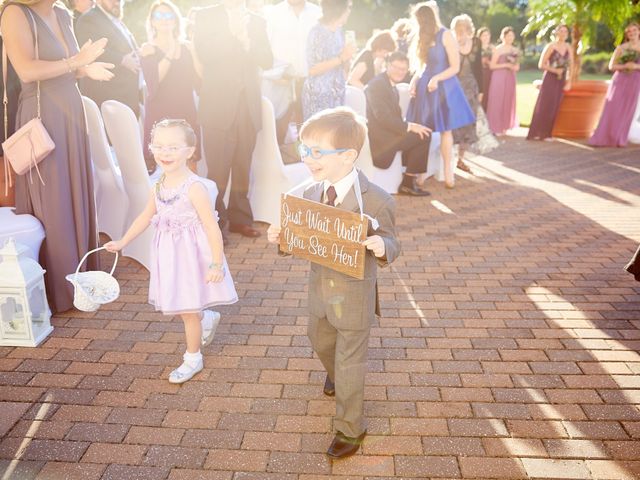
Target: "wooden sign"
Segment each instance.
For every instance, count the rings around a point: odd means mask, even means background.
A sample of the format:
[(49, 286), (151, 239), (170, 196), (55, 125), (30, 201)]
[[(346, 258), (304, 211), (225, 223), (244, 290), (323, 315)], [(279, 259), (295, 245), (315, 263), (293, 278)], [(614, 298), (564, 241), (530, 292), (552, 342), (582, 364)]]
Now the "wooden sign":
[(281, 200), (281, 225), (280, 248), (283, 252), (291, 254), (297, 257), (306, 259), (358, 279), (364, 279), (365, 253), (365, 247), (360, 243), (366, 239), (368, 221), (367, 217), (362, 217), (357, 213), (344, 210), (302, 198), (282, 195)]

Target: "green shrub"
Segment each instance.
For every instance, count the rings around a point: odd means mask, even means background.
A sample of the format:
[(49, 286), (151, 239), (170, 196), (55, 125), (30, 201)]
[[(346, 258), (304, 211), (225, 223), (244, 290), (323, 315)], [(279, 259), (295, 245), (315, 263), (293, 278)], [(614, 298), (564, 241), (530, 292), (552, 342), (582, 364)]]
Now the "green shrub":
[(520, 66), (522, 70), (536, 70), (538, 67), (539, 55), (526, 55), (521, 58), (521, 61)]
[(582, 72), (586, 73), (597, 74), (605, 74), (609, 73), (608, 68), (608, 64), (611, 56), (611, 52), (598, 52), (596, 53), (591, 53), (583, 55), (582, 60)]

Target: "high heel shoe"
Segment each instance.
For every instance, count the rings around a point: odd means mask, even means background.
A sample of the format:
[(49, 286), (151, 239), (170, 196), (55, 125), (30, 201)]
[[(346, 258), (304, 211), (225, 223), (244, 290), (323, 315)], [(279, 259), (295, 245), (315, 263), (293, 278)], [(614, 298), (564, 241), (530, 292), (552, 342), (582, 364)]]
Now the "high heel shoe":
[(445, 187), (448, 189), (454, 189), (455, 187), (455, 183), (451, 182), (452, 183), (448, 182), (445, 181)]

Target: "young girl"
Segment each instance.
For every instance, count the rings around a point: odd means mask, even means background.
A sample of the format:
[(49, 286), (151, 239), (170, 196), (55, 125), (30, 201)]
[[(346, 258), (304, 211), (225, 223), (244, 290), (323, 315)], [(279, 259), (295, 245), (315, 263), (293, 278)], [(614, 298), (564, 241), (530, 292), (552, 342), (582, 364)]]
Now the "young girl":
[(149, 147), (163, 175), (153, 188), (147, 206), (120, 240), (108, 242), (104, 247), (111, 252), (119, 251), (144, 231), (152, 223), (156, 230), (151, 247), (152, 255), (150, 273), (149, 302), (166, 315), (180, 315), (184, 323), (187, 348), (183, 364), (172, 372), (169, 377), (170, 383), (184, 383), (203, 369), (203, 358), (199, 347), (211, 342), (220, 317), (218, 313), (206, 308), (216, 305), (236, 303), (238, 297), (224, 257), (222, 236), (207, 188), (199, 178), (188, 169), (187, 162), (195, 152), (196, 135), (187, 121), (164, 119), (154, 126)]

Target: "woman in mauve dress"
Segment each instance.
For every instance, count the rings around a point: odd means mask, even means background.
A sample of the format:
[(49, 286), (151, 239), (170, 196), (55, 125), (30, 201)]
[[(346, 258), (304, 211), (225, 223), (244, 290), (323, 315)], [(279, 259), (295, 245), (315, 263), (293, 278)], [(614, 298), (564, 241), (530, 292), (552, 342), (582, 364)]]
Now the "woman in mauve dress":
[[(46, 271), (45, 282), (49, 304), (53, 313), (68, 311), (73, 306), (73, 287), (65, 279), (66, 275), (75, 271), (79, 261), (86, 252), (99, 246), (90, 154), (82, 99), (76, 84), (76, 77), (84, 76), (103, 81), (111, 79), (113, 75), (109, 70), (113, 65), (93, 61), (102, 54), (107, 41), (103, 39), (85, 45), (79, 50), (73, 31), (71, 17), (67, 10), (57, 5), (55, 0), (21, 1), (3, 2), (0, 27), (9, 58), (21, 81), (22, 89), (19, 100), (16, 125), (19, 128), (35, 117), (37, 112), (36, 94), (38, 80), (40, 84), (41, 119), (56, 148), (38, 164), (44, 185), (34, 173), (32, 182), (29, 174), (16, 177), (16, 214), (32, 214), (43, 224), (46, 236), (40, 254), (40, 263)], [(89, 256), (87, 269), (94, 270), (98, 268), (97, 255)], [(35, 60), (35, 31), (38, 35), (38, 50), (39, 60)]]
[(501, 43), (493, 51), (490, 67), (492, 72), (487, 111), (487, 116), (491, 130), (496, 135), (504, 135), (506, 131), (517, 126), (516, 109), (516, 73), (521, 68), (518, 62), (519, 56), (519, 50), (513, 45), (515, 38), (513, 27), (504, 27), (501, 33)]
[[(589, 144), (595, 146), (623, 147), (627, 145), (629, 133), (640, 91), (640, 25), (634, 22), (629, 24), (625, 30), (626, 42), (616, 48), (609, 63), (609, 69), (615, 72), (607, 92), (605, 104), (596, 130), (589, 140)], [(624, 61), (628, 57), (629, 61)], [(631, 60), (634, 55), (635, 59)]]
[(567, 41), (569, 30), (566, 25), (559, 25), (554, 32), (554, 41), (547, 45), (542, 53), (539, 63), (539, 68), (545, 71), (534, 110), (527, 138), (529, 140), (543, 140), (552, 136), (552, 132), (556, 117), (562, 101), (564, 90), (570, 89), (570, 74), (573, 61), (573, 54), (570, 46)]

